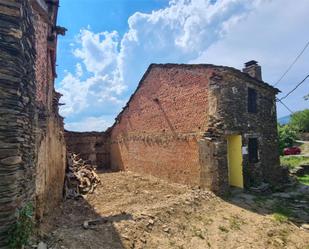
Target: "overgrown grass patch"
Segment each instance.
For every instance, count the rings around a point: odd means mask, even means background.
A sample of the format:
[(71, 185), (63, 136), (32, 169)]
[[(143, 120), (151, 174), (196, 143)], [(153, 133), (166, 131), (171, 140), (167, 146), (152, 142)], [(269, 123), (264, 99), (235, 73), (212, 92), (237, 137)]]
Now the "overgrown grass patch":
[(281, 156), (280, 158), (280, 162), (282, 166), (286, 166), (290, 168), (291, 169), (299, 166), (303, 164), (309, 164), (309, 157), (307, 156)]
[(309, 174), (306, 175), (298, 177), (299, 182), (306, 185), (309, 185)]
[(239, 230), (241, 229), (241, 225), (246, 223), (241, 219), (241, 218), (237, 216), (233, 216), (229, 221), (230, 223), (230, 229), (235, 230)]
[(273, 207), (273, 216), (274, 220), (275, 220), (281, 223), (288, 221), (292, 214), (293, 214), (291, 209), (283, 202), (276, 202)]

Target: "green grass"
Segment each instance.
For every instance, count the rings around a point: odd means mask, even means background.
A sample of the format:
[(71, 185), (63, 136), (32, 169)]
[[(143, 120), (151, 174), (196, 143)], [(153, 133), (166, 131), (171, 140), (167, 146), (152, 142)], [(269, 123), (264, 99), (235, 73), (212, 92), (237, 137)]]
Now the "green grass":
[(306, 185), (309, 185), (309, 175), (308, 174), (300, 177), (298, 177), (299, 182)]
[(292, 168), (291, 169), (303, 164), (309, 164), (309, 157), (307, 156), (281, 156), (280, 158), (280, 162), (282, 166), (286, 166), (290, 168)]
[(239, 230), (241, 229), (241, 225), (246, 223), (241, 218), (237, 216), (233, 216), (229, 219), (230, 225), (230, 229), (233, 230)]
[(288, 221), (289, 218), (286, 216), (282, 214), (278, 213), (274, 213), (273, 216), (274, 220), (279, 222), (282, 223)]
[(275, 220), (281, 223), (288, 221), (290, 216), (292, 215), (292, 213), (291, 209), (287, 207), (284, 203), (278, 202), (276, 202), (273, 207), (273, 216), (274, 220)]

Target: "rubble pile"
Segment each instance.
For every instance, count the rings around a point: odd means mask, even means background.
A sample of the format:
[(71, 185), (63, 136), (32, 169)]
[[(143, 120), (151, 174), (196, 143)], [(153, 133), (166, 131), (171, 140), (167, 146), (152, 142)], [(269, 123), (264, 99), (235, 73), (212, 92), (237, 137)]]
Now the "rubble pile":
[(73, 153), (68, 153), (67, 160), (68, 165), (67, 166), (67, 170), (65, 178), (65, 198), (75, 198), (89, 193), (93, 193), (96, 187), (100, 182), (99, 176), (95, 173), (95, 168), (77, 155)]

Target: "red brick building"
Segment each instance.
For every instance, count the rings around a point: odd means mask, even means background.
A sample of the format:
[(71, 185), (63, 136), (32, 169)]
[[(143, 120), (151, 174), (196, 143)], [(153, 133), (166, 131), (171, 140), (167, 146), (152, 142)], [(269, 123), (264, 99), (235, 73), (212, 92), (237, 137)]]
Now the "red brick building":
[(257, 185), (264, 181), (273, 183), (277, 174), (279, 164), (275, 97), (279, 90), (269, 85), (261, 80), (261, 67), (254, 61), (247, 63), (244, 72), (228, 67), (207, 65), (152, 64), (141, 80), (137, 89), (123, 110), (118, 116), (115, 123), (109, 130), (111, 147), (110, 152), (111, 167), (116, 170), (128, 170), (145, 174), (149, 174), (175, 182), (205, 187), (218, 192), (226, 191), (230, 185), (240, 187)]

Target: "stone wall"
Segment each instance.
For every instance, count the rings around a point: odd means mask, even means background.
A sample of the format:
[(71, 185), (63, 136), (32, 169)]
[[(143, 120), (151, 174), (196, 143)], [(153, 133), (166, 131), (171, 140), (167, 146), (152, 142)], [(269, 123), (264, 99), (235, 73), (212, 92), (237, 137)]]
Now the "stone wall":
[(36, 150), (35, 152), (36, 99), (35, 72), (34, 68), (35, 60), (35, 53), (34, 30), (31, 16), (31, 10), (28, 1), (16, 0), (1, 0), (0, 5), (0, 109), (0, 213), (0, 248), (5, 248), (6, 242), (7, 230), (15, 222), (17, 210), (22, 207), (29, 201), (34, 200), (35, 185)]
[(55, 25), (58, 6), (49, 1), (50, 7), (42, 1), (37, 5), (37, 1), (9, 0), (0, 0), (0, 7), (0, 130), (0, 248), (6, 248), (7, 230), (15, 223), (18, 210), (31, 201), (36, 209), (37, 217), (41, 218), (43, 213), (57, 206), (62, 197), (65, 165), (65, 143), (63, 133), (63, 121), (58, 112), (58, 102), (60, 95), (54, 91), (56, 34)]
[(71, 132), (65, 131), (65, 138), (68, 152), (73, 152), (71, 153), (79, 154), (81, 158), (85, 160), (89, 160), (92, 164), (92, 165), (96, 165), (100, 169), (110, 169), (110, 143), (108, 134), (101, 132)]
[[(208, 114), (208, 127), (204, 137), (209, 139), (214, 146), (215, 150), (213, 154), (216, 163), (206, 167), (217, 167), (218, 172), (212, 171), (217, 175), (218, 183), (218, 188), (223, 190), (228, 188), (228, 173), (227, 150), (227, 145), (226, 141), (228, 135), (237, 134), (242, 136), (243, 158), (243, 167), (244, 183), (247, 187), (260, 184), (262, 181), (273, 182), (282, 179), (280, 175), (278, 142), (275, 97), (278, 90), (261, 81), (255, 79), (230, 68), (217, 68), (210, 80), (209, 95), (209, 101), (214, 103), (212, 110)], [(248, 142), (249, 138), (258, 138), (258, 147), (259, 161), (256, 163), (249, 163), (248, 156)], [(257, 94), (257, 113), (249, 113), (247, 109), (248, 93), (248, 87), (256, 90)], [(210, 174), (207, 179), (214, 177)]]

